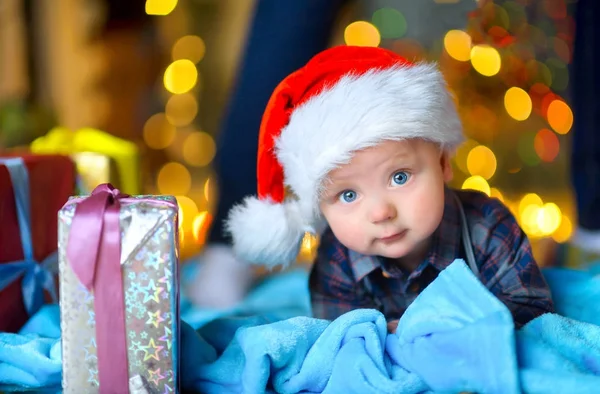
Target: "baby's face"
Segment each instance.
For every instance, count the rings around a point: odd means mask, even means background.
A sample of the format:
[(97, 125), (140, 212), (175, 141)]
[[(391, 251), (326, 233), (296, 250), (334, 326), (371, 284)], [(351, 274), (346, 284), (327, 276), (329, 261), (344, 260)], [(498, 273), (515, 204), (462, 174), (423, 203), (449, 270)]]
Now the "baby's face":
[(375, 147), (356, 152), (350, 162), (330, 172), (325, 184), (325, 191), (320, 202), (320, 208), (333, 232), (341, 243), (350, 249), (366, 255), (376, 255), (392, 258), (402, 258), (421, 248), (440, 224), (444, 209), (444, 184), (453, 177), (448, 155), (442, 152), (437, 145), (423, 140), (412, 139), (401, 141), (386, 141)]

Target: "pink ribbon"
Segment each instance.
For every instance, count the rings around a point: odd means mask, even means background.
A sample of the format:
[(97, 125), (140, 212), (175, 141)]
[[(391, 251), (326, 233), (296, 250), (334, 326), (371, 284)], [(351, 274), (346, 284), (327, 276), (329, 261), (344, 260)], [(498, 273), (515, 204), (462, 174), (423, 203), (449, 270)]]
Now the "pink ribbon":
[(94, 302), (96, 326), (96, 337), (98, 364), (99, 388), (101, 394), (115, 394), (128, 393), (128, 366), (123, 285), (121, 267), (120, 200), (129, 197), (109, 184), (102, 184), (95, 188), (91, 195), (78, 203), (71, 226), (67, 250), (68, 260), (74, 272), (85, 287), (94, 293)]

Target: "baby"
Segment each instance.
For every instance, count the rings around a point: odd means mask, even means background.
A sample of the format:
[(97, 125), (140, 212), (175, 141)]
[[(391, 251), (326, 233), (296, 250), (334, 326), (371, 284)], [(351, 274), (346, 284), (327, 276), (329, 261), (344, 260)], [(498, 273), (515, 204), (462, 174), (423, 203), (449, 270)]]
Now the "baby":
[(319, 53), (306, 66), (287, 77), (275, 90), (267, 107), (260, 130), (258, 158), (258, 197), (249, 197), (231, 211), (227, 224), (236, 253), (246, 261), (271, 266), (294, 262), (305, 232), (322, 235), (317, 255), (310, 277), (310, 288), (314, 317), (330, 319), (357, 308), (376, 308), (386, 316), (390, 331), (394, 331), (398, 320), (415, 297), (457, 258), (465, 259), (474, 274), (511, 310), (517, 329), (540, 314), (554, 311), (550, 292), (532, 255), (529, 241), (509, 211), (502, 203), (479, 192), (453, 190), (445, 185), (452, 179), (451, 155), (464, 138), (455, 105), (442, 76), (434, 65), (409, 62), (391, 51), (379, 48), (340, 46)]

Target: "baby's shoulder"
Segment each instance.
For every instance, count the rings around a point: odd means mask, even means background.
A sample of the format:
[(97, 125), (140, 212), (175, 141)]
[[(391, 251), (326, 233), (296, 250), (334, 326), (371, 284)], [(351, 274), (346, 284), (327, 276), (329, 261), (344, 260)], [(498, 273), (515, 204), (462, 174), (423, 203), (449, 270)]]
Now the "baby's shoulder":
[(514, 220), (514, 218), (508, 207), (496, 197), (491, 197), (484, 193), (472, 190), (454, 190), (463, 206), (466, 215), (470, 222), (473, 221), (477, 221), (490, 224), (494, 224), (499, 221), (510, 220)]

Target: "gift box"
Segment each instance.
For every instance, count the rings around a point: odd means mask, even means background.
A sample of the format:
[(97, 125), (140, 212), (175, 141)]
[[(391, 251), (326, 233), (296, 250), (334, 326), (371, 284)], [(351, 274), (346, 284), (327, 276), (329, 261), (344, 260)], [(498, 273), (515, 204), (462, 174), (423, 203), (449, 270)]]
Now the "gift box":
[(75, 161), (78, 175), (78, 184), (81, 194), (87, 194), (98, 185), (108, 183), (115, 185), (121, 185), (118, 169), (115, 160), (103, 154), (89, 152), (73, 153), (70, 157)]
[(57, 213), (75, 189), (76, 166), (68, 157), (51, 155), (23, 155), (25, 156), (0, 157), (0, 332), (16, 332), (45, 302), (56, 301), (55, 276), (57, 269)]
[(164, 196), (127, 196), (108, 185), (104, 184), (97, 187), (89, 197), (73, 197), (59, 212), (59, 260), (61, 331), (64, 393), (128, 393), (128, 388), (144, 386), (148, 393), (178, 392), (179, 323), (178, 208), (175, 198)]
[(101, 183), (110, 183), (117, 186), (121, 190), (130, 194), (138, 194), (140, 190), (139, 151), (137, 146), (132, 142), (121, 139), (99, 130), (91, 128), (83, 128), (76, 131), (72, 131), (63, 127), (58, 127), (51, 130), (44, 136), (33, 141), (30, 148), (33, 153), (58, 153), (72, 156), (76, 163), (85, 187), (93, 184), (92, 188)]

